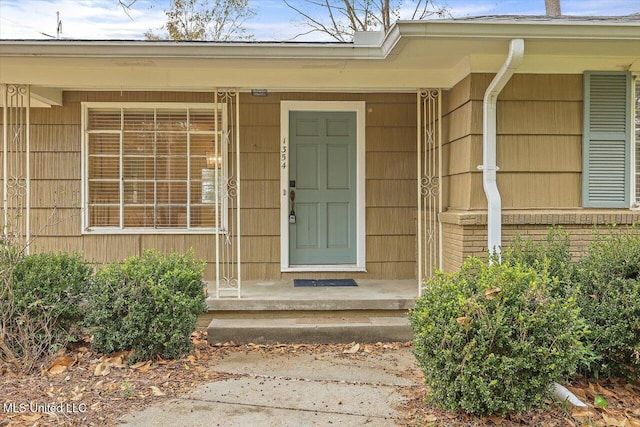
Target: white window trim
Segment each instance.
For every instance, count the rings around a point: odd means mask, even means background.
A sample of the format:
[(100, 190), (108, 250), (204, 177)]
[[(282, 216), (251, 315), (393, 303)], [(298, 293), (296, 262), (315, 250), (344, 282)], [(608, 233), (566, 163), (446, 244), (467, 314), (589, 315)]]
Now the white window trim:
[[(118, 227), (89, 227), (89, 196), (88, 173), (89, 152), (88, 147), (88, 115), (90, 109), (110, 108), (151, 109), (173, 108), (196, 109), (216, 109), (215, 103), (185, 103), (163, 102), (81, 102), (81, 121), (82, 125), (81, 140), (81, 204), (82, 208), (81, 221), (81, 235), (108, 235), (119, 234), (123, 235), (142, 234), (182, 235), (189, 234), (227, 234), (228, 214), (227, 201), (222, 199), (222, 228), (210, 227), (176, 228), (124, 228), (122, 224)], [(226, 104), (220, 103), (217, 108), (222, 110), (223, 123), (222, 124), (223, 130), (228, 127), (226, 109)], [(226, 161), (223, 165), (223, 174), (228, 174)], [(223, 159), (228, 154), (223, 146), (222, 151)], [(120, 211), (123, 206), (123, 200), (120, 200)], [(122, 161), (122, 153), (120, 157)]]
[[(280, 208), (281, 230), (281, 272), (366, 272), (366, 202), (365, 198), (366, 194), (366, 140), (365, 129), (366, 105), (364, 101), (282, 101), (280, 110), (281, 124), (281, 156), (280, 161), (281, 181)], [(343, 111), (356, 113), (356, 254), (356, 264), (316, 265), (290, 265), (289, 260), (289, 164), (289, 115), (290, 111)]]

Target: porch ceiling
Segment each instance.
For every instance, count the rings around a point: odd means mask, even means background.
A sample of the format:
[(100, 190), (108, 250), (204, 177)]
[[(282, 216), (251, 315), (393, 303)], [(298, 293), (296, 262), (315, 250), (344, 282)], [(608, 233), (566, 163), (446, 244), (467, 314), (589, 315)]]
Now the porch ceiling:
[(68, 90), (207, 90), (214, 87), (267, 88), (271, 90), (298, 91), (412, 91), (420, 87), (451, 87), (470, 72), (496, 72), (507, 55), (509, 39), (525, 38), (525, 59), (518, 73), (580, 73), (587, 69), (640, 71), (640, 23), (551, 22), (480, 22), (451, 20), (446, 21), (398, 22), (382, 42), (374, 45), (322, 43), (239, 43), (107, 41), (0, 41), (0, 83), (23, 83), (38, 87)]

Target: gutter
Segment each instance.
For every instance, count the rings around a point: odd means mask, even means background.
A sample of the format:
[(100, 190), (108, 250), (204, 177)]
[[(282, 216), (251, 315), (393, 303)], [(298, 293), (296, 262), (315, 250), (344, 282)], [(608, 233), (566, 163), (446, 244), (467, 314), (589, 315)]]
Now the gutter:
[(640, 39), (638, 32), (640, 25), (640, 21), (613, 22), (609, 21), (577, 20), (553, 20), (549, 21), (531, 20), (499, 20), (477, 21), (461, 19), (453, 19), (449, 20), (407, 21), (397, 21), (394, 27), (398, 27), (402, 37), (459, 38), (482, 39), (506, 39), (511, 40), (517, 37), (525, 38), (529, 40), (544, 40), (548, 39), (575, 40), (636, 41)]
[(500, 260), (501, 234), (501, 197), (497, 186), (496, 143), (496, 123), (497, 97), (522, 62), (524, 54), (524, 39), (511, 39), (508, 57), (486, 90), (483, 103), (483, 164), (477, 168), (483, 171), (483, 186), (487, 200), (488, 210), (488, 249), (490, 255), (497, 255)]
[[(496, 116), (498, 96), (522, 62), (524, 55), (524, 39), (511, 39), (508, 57), (486, 90), (483, 102), (483, 164), (477, 167), (483, 171), (483, 186), (487, 198), (488, 210), (488, 246), (489, 254), (497, 256), (498, 261), (500, 261), (501, 239), (501, 199), (497, 184), (497, 170), (496, 159), (497, 123)], [(576, 397), (570, 390), (557, 383), (552, 383), (552, 394), (562, 402), (566, 402), (578, 407), (586, 407), (587, 405)]]
[(349, 43), (228, 43), (202, 42), (179, 42), (111, 41), (79, 41), (75, 40), (53, 41), (0, 40), (0, 57), (89, 58), (129, 58), (139, 60), (166, 58), (229, 59), (239, 60), (244, 59), (293, 59), (298, 60), (305, 59), (314, 60), (385, 59), (380, 46), (360, 45)]

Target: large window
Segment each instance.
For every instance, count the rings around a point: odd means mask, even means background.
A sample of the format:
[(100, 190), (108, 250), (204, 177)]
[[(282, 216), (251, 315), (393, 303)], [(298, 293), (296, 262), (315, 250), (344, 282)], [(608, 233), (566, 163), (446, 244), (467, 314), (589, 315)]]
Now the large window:
[(226, 145), (222, 137), (225, 133), (222, 106), (216, 109), (213, 104), (145, 104), (119, 103), (84, 103), (83, 107), (85, 227), (86, 231), (122, 231), (136, 232), (217, 230), (225, 227), (221, 191), (225, 175)]

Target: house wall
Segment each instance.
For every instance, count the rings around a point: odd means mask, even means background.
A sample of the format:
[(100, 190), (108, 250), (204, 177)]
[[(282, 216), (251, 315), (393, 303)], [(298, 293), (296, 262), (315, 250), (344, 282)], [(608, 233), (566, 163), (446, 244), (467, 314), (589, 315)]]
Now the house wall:
[[(591, 239), (594, 227), (609, 224), (632, 224), (640, 219), (640, 215), (633, 211), (622, 209), (596, 210), (582, 208), (582, 112), (583, 89), (582, 75), (553, 75), (515, 74), (500, 94), (497, 106), (497, 164), (499, 168), (497, 181), (502, 200), (503, 245), (507, 245), (518, 234), (537, 240), (545, 237), (550, 226), (560, 225), (571, 233), (571, 249), (575, 256), (583, 251)], [(484, 93), (493, 77), (493, 74), (473, 74), (466, 77), (448, 92), (443, 110), (445, 129), (444, 136), (447, 150), (443, 152), (448, 157), (445, 163), (449, 184), (445, 189), (448, 193), (446, 212), (442, 215), (443, 227), (444, 269), (449, 272), (458, 269), (467, 256), (486, 256), (487, 234), (486, 200), (482, 184), (482, 173), (476, 167), (482, 163), (482, 104)]]
[[(366, 212), (367, 272), (351, 274), (354, 278), (415, 278), (415, 185), (416, 94), (393, 94), (271, 93), (263, 98), (240, 94), (241, 202), (243, 279), (276, 279), (293, 276), (280, 273), (280, 206), (279, 196), (280, 100), (354, 100), (366, 102)], [(211, 93), (144, 92), (65, 92), (63, 106), (46, 109), (31, 109), (32, 233), (39, 235), (33, 244), (36, 251), (82, 251), (88, 260), (101, 264), (139, 254), (146, 248), (156, 248), (162, 251), (184, 251), (193, 246), (197, 256), (207, 261), (206, 279), (213, 279), (215, 258), (214, 239), (207, 235), (154, 234), (136, 235), (81, 235), (81, 102), (213, 102)], [(345, 274), (299, 274), (294, 277), (337, 277)]]
[[(575, 208), (581, 206), (581, 184), (582, 92), (582, 75), (525, 75), (515, 74), (500, 94), (497, 109), (497, 162), (499, 169), (498, 187), (502, 197), (503, 209), (540, 208)], [(448, 148), (448, 161), (444, 165), (449, 177), (449, 197), (447, 205), (450, 209), (463, 210), (486, 209), (486, 200), (482, 186), (482, 172), (476, 168), (482, 164), (482, 104), (484, 93), (493, 76), (489, 74), (473, 74), (466, 77), (448, 92), (443, 110), (445, 130), (443, 134)]]

